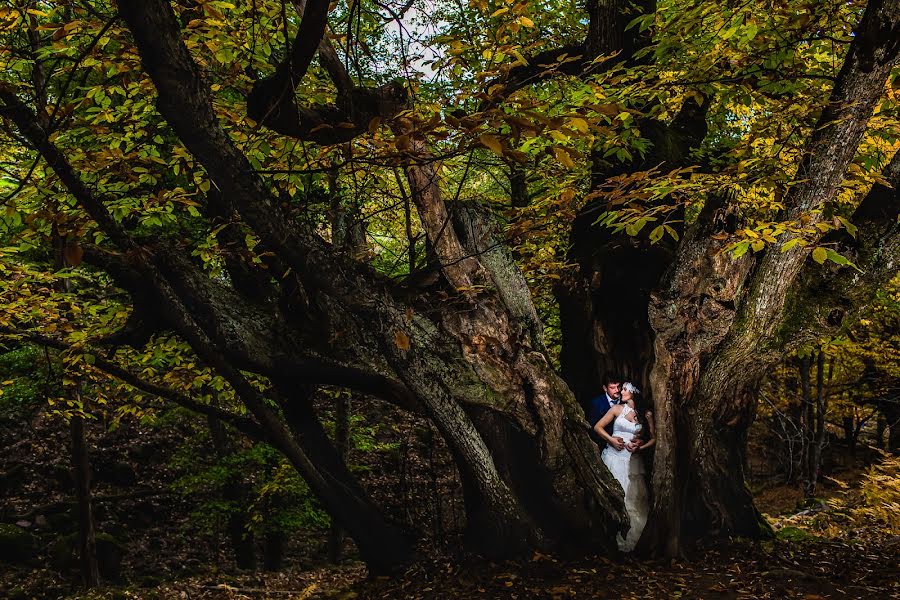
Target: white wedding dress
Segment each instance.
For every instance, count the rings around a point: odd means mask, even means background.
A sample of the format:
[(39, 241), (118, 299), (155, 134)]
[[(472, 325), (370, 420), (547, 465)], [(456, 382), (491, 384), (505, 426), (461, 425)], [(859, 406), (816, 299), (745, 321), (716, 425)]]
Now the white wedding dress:
[[(627, 552), (634, 550), (646, 523), (649, 511), (649, 504), (647, 488), (645, 480), (645, 468), (640, 452), (630, 452), (626, 449), (618, 450), (608, 444), (602, 452), (602, 459), (624, 491), (626, 509), (629, 519), (630, 527), (625, 537), (617, 534), (617, 543), (620, 550)], [(641, 430), (640, 423), (630, 421), (627, 416), (635, 410), (624, 404), (623, 409), (614, 422), (612, 435), (623, 439), (627, 445)]]

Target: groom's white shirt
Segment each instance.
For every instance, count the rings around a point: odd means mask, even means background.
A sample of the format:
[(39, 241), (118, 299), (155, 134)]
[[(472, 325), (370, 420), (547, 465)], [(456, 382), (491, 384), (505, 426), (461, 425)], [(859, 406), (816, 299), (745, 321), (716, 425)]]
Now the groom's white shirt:
[(616, 401), (610, 397), (609, 396), (607, 393), (604, 394), (607, 400), (609, 407), (611, 407), (616, 405)]

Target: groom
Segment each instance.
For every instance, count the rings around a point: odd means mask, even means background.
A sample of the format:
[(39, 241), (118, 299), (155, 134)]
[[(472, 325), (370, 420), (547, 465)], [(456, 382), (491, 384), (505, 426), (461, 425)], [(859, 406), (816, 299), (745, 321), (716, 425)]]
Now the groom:
[[(593, 428), (612, 406), (618, 404), (621, 398), (621, 389), (623, 381), (622, 377), (615, 373), (609, 372), (604, 375), (602, 388), (605, 392), (592, 400), (588, 414), (588, 421), (593, 432)], [(595, 440), (601, 447), (605, 447), (605, 441), (594, 433), (592, 433)], [(611, 421), (605, 429), (611, 436), (613, 432), (613, 422)]]

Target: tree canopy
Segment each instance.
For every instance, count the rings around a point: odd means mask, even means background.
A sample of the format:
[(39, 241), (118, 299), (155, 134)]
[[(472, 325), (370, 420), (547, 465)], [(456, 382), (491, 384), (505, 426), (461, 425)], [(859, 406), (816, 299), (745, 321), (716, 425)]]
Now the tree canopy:
[(657, 553), (676, 553), (684, 540), (712, 535), (766, 535), (741, 479), (744, 434), (755, 413), (760, 377), (788, 352), (826, 336), (867, 335), (859, 317), (897, 273), (900, 160), (900, 4), (895, 0), (722, 2), (418, 1), (62, 1), (18, 0), (0, 9), (0, 194), (0, 334), (64, 350), (68, 385), (90, 380), (97, 394), (66, 407), (85, 416), (125, 390), (124, 415), (154, 396), (219, 419), (285, 454), (332, 516), (350, 531), (370, 565), (389, 570), (409, 553), (405, 535), (386, 523), (331, 446), (307, 401), (311, 386), (337, 385), (388, 400), (433, 420), (454, 454), (463, 482), (473, 545), (495, 555), (560, 544), (610, 545), (623, 518), (621, 493), (602, 464), (578, 405), (598, 390), (603, 370), (623, 370), (651, 391), (661, 431), (654, 472), (654, 520), (643, 544)]

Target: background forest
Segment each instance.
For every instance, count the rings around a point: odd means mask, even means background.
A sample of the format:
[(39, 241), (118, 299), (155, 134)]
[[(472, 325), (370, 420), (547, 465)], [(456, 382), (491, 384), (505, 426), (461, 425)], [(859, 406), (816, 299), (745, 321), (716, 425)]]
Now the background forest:
[[(253, 0), (9, 0), (0, 9), (0, 558), (3, 597), (703, 597), (885, 597), (900, 592), (900, 154), (900, 1), (723, 1)], [(583, 413), (609, 371), (622, 373), (650, 396), (658, 438), (650, 468), (651, 515), (634, 557), (617, 553), (614, 536), (626, 520), (622, 491), (601, 460)]]

